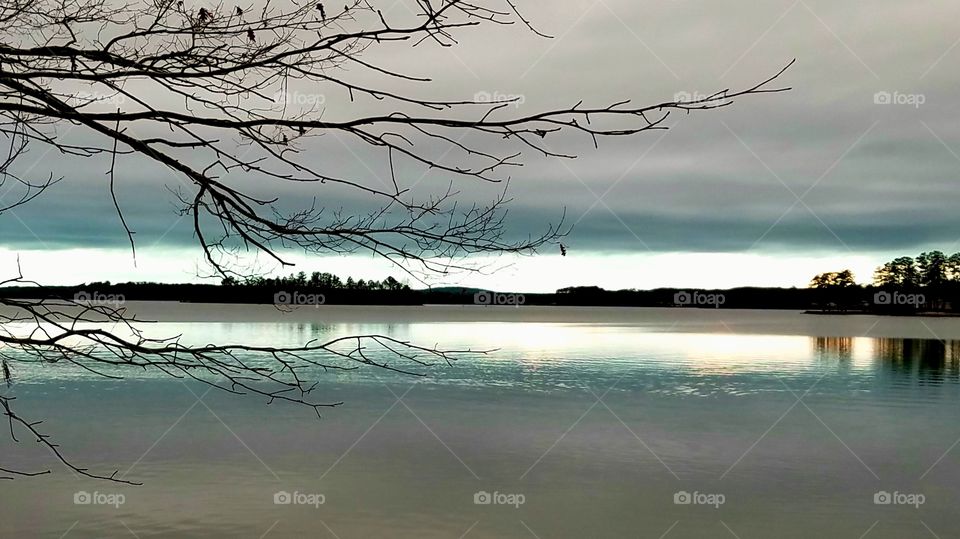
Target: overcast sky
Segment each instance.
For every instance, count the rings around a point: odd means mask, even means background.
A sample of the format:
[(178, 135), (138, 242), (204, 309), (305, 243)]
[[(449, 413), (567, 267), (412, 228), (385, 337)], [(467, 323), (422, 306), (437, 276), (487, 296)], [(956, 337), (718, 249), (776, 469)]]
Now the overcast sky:
[[(519, 114), (584, 102), (601, 105), (624, 99), (646, 104), (752, 85), (798, 59), (781, 80), (792, 92), (744, 98), (727, 109), (671, 116), (669, 130), (602, 142), (595, 150), (590, 140), (558, 139), (558, 147), (578, 149), (579, 159), (564, 162), (526, 154), (524, 168), (512, 171), (510, 233), (524, 236), (556, 221), (564, 210), (573, 229), (566, 259), (551, 251), (532, 258), (489, 261), (506, 268), (492, 275), (455, 275), (432, 281), (540, 292), (574, 284), (593, 284), (611, 288), (671, 286), (805, 285), (815, 272), (850, 268), (865, 282), (876, 265), (891, 257), (931, 249), (960, 251), (960, 190), (960, 124), (955, 96), (960, 80), (960, 3), (945, 1), (836, 2), (813, 0), (738, 3), (614, 0), (527, 1), (520, 4), (538, 28), (556, 38), (543, 40), (517, 26), (468, 29), (459, 35), (460, 45), (452, 49), (395, 47), (369, 57), (435, 80), (417, 91), (430, 97), (471, 98), (478, 93), (522, 96)], [(35, 177), (62, 173), (66, 179), (26, 207), (0, 215), (0, 257), (10, 272), (17, 253), (29, 277), (51, 284), (101, 280), (196, 281), (200, 257), (187, 220), (180, 220), (169, 191), (181, 182), (164, 169), (133, 160), (121, 161), (118, 193), (137, 238), (140, 259), (135, 268), (108, 196), (104, 161), (68, 162), (38, 147), (28, 156)], [(349, 142), (329, 139), (316, 148), (317, 159), (373, 181), (385, 172), (383, 158)], [(293, 254), (301, 268), (376, 279), (401, 273), (369, 258), (309, 259)], [(447, 184), (450, 178), (409, 170), (398, 181), (424, 189)], [(462, 186), (465, 196), (486, 202), (496, 193), (487, 186)], [(407, 8), (402, 1), (373, 2), (400, 17)], [(346, 103), (343, 96), (329, 94), (327, 104)], [(325, 197), (313, 187), (295, 195)], [(337, 200), (334, 206), (352, 208), (352, 200)]]

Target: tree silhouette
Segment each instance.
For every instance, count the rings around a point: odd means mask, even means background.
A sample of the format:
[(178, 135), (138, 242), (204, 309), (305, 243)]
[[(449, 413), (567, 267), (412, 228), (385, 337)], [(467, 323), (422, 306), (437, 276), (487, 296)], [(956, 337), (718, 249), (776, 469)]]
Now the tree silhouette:
[(918, 274), (919, 285), (923, 287), (929, 287), (937, 289), (941, 288), (947, 282), (948, 276), (948, 257), (944, 255), (941, 251), (922, 252), (917, 258), (916, 262)]
[(816, 276), (811, 280), (810, 287), (818, 289), (832, 289), (852, 287), (857, 286), (854, 277), (850, 270), (844, 270), (840, 272), (833, 272), (823, 273)]
[(918, 286), (920, 282), (920, 275), (913, 257), (899, 257), (878, 268), (874, 274), (874, 284), (881, 287), (889, 287), (912, 288)]

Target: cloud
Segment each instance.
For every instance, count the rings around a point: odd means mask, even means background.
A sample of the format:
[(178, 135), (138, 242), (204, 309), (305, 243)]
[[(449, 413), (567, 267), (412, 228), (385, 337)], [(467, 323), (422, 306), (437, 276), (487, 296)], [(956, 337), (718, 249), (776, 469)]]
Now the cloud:
[[(952, 25), (960, 8), (947, 0), (910, 3), (887, 1), (844, 5), (823, 1), (737, 6), (707, 2), (655, 4), (610, 0), (603, 2), (562, 2), (544, 11), (527, 1), (528, 16), (556, 40), (541, 40), (516, 28), (465, 29), (458, 49), (422, 48), (371, 54), (371, 59), (388, 59), (409, 72), (435, 79), (427, 86), (388, 81), (392, 88), (432, 97), (470, 97), (480, 91), (524, 96), (518, 114), (571, 105), (583, 98), (596, 105), (632, 97), (643, 104), (669, 100), (679, 91), (707, 93), (724, 88), (738, 88), (761, 80), (795, 57), (800, 60), (784, 77), (792, 93), (749, 97), (724, 110), (672, 115), (668, 122), (674, 130), (602, 142), (599, 150), (592, 149), (592, 141), (571, 135), (546, 139), (553, 149), (578, 149), (579, 159), (562, 163), (528, 153), (526, 167), (511, 171), (512, 212), (507, 235), (517, 238), (536, 233), (566, 210), (568, 223), (577, 223), (569, 240), (581, 252), (612, 253), (681, 252), (907, 252), (932, 245), (955, 250), (960, 231), (955, 185), (960, 171), (960, 126), (955, 98), (960, 49), (949, 49), (956, 38)], [(0, 244), (16, 248), (125, 247), (126, 240), (107, 193), (104, 160), (77, 160), (51, 154), (33, 172), (64, 174), (67, 179), (28, 206), (3, 215)], [(140, 245), (174, 247), (195, 245), (188, 220), (180, 221), (169, 188), (191, 188), (160, 166), (122, 159), (118, 194)], [(377, 186), (388, 178), (385, 156), (342, 136), (325, 137), (310, 148), (311, 164)], [(365, 204), (332, 186), (306, 185), (280, 187), (282, 207), (291, 208), (313, 199), (332, 208), (361, 213)], [(446, 187), (451, 177), (400, 163), (400, 182), (424, 194)], [(453, 179), (466, 200), (489, 201), (500, 187)], [(924, 105), (875, 104), (876, 92), (923, 95)], [(228, 180), (264, 193), (272, 190), (262, 179), (240, 174)], [(335, 106), (348, 98), (331, 88), (325, 97), (331, 118), (349, 113)], [(371, 112), (385, 105), (363, 102), (353, 106)]]

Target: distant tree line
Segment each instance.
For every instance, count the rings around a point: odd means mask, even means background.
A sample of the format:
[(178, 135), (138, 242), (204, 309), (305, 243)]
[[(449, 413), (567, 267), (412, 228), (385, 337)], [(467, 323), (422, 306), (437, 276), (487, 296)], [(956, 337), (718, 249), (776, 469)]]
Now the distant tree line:
[(239, 286), (276, 289), (281, 288), (314, 288), (330, 290), (386, 291), (407, 291), (411, 290), (408, 284), (398, 281), (394, 277), (390, 276), (381, 281), (360, 279), (356, 280), (349, 276), (344, 282), (339, 276), (324, 272), (313, 272), (308, 277), (306, 273), (302, 271), (285, 277), (270, 278), (262, 277), (255, 277), (239, 280), (233, 277), (227, 277), (221, 280), (221, 286)]
[[(848, 310), (852, 308), (861, 308), (865, 310), (908, 310), (953, 311), (960, 307), (960, 265), (960, 252), (951, 255), (935, 250), (921, 253), (916, 257), (897, 257), (875, 269), (871, 285), (861, 285), (857, 283), (852, 272), (847, 270), (817, 274), (810, 282), (810, 287), (820, 292), (820, 299), (827, 301), (822, 307), (833, 310)], [(872, 297), (864, 294), (865, 290), (876, 295)]]
[[(873, 276), (873, 285), (882, 288), (918, 289), (932, 289), (960, 287), (960, 253), (955, 253), (949, 256), (940, 251), (921, 252), (916, 258), (907, 256), (895, 258), (876, 269)], [(856, 283), (853, 273), (849, 270), (817, 274), (811, 281), (810, 288), (823, 289), (834, 289), (861, 286)]]
[(953, 288), (960, 284), (960, 252), (948, 256), (940, 251), (923, 252), (914, 259), (910, 257), (900, 257), (886, 263), (874, 272), (874, 285), (882, 287), (898, 287), (906, 289), (921, 288), (937, 289), (944, 288)]

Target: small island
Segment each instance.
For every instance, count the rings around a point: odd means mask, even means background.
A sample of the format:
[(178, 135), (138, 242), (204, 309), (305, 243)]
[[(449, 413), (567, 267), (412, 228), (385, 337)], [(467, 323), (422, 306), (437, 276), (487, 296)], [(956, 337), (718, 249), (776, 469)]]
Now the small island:
[(811, 314), (864, 314), (928, 316), (959, 316), (957, 297), (960, 290), (960, 252), (949, 256), (938, 250), (920, 253), (915, 259), (906, 255), (887, 262), (875, 270), (872, 283), (868, 285), (858, 284), (852, 272), (847, 270), (819, 274), (812, 279), (810, 286), (816, 297), (816, 303), (807, 312)]

